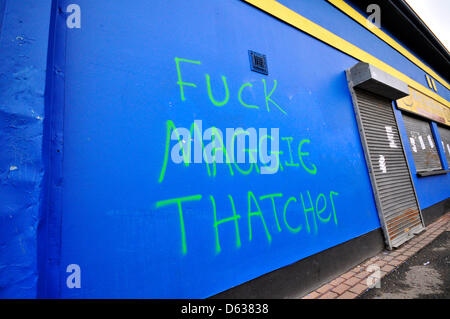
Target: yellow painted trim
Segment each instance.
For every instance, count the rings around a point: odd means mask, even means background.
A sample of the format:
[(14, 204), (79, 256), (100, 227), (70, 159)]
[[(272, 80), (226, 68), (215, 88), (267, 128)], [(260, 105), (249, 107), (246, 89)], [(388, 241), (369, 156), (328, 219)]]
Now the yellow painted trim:
[(431, 79), (432, 85), (435, 92), (437, 92), (437, 88), (435, 82), (435, 81), (432, 77)]
[(448, 89), (450, 90), (450, 85), (434, 71), (415, 56), (405, 48), (384, 32), (371, 23), (367, 21), (366, 17), (365, 17), (342, 0), (326, 0), (330, 3), (374, 34), (389, 45), (400, 53), (425, 72), (429, 74), (433, 77)]
[(352, 57), (363, 62), (369, 63), (406, 83), (410, 86), (450, 108), (450, 102), (440, 96), (431, 90), (420, 84), (394, 68), (373, 56), (347, 41), (341, 38), (324, 28), (286, 7), (274, 0), (242, 0), (298, 29)]
[(427, 73), (426, 75), (425, 73), (426, 78), (429, 88), (433, 89), (431, 88), (433, 88), (432, 85), (430, 78)]

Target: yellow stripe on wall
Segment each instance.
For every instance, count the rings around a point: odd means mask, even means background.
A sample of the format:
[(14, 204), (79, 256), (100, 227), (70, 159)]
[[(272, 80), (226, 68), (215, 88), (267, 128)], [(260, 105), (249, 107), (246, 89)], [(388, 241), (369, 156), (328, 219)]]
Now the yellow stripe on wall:
[(443, 98), (437, 94), (394, 68), (373, 56), (347, 41), (341, 38), (324, 28), (286, 7), (274, 0), (242, 0), (298, 29), (352, 57), (364, 62), (369, 63), (382, 70), (401, 80), (417, 90), (438, 101), (450, 108), (450, 102)]
[(425, 74), (426, 78), (429, 88), (432, 88), (432, 85), (430, 77), (426, 74), (426, 76)]
[(450, 90), (450, 85), (442, 78), (435, 72), (421, 61), (405, 48), (384, 32), (372, 24), (368, 23), (366, 18), (354, 9), (343, 0), (326, 0), (330, 3), (374, 34), (389, 45), (400, 53), (425, 72), (429, 74), (441, 83), (445, 87)]
[(437, 88), (435, 82), (433, 78), (431, 78), (432, 85), (435, 92), (437, 92)]

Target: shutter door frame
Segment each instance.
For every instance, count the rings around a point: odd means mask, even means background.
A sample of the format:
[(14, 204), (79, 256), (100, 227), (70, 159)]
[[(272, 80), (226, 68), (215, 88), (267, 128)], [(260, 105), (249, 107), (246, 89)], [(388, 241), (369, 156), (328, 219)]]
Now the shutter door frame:
[[(369, 173), (372, 189), (377, 210), (381, 226), (384, 232), (385, 242), (388, 249), (391, 250), (398, 247), (412, 238), (417, 234), (422, 232), (425, 230), (425, 226), (413, 179), (411, 173), (411, 169), (406, 156), (405, 148), (405, 144), (399, 130), (394, 108), (392, 101), (398, 98), (395, 96), (390, 97), (381, 95), (375, 90), (369, 90), (363, 87), (362, 90), (368, 92), (373, 95), (377, 95), (381, 98), (387, 99), (391, 101), (389, 105), (392, 109), (393, 115), (393, 119), (395, 123), (398, 136), (402, 153), (405, 160), (408, 173), (408, 178), (412, 187), (413, 196), (418, 210), (418, 216), (420, 219), (420, 224), (414, 226), (403, 234), (399, 235), (395, 238), (391, 239), (387, 220), (381, 200), (380, 191), (375, 174), (375, 168), (372, 160), (368, 142), (366, 136), (366, 132), (362, 122), (362, 115), (360, 111), (360, 104), (355, 89), (354, 76), (352, 73), (352, 68), (346, 71), (347, 80), (353, 103), (353, 107), (360, 135), (360, 139), (363, 147), (365, 158)], [(410, 217), (402, 217), (407, 221)], [(397, 228), (397, 225), (392, 227), (393, 228)]]

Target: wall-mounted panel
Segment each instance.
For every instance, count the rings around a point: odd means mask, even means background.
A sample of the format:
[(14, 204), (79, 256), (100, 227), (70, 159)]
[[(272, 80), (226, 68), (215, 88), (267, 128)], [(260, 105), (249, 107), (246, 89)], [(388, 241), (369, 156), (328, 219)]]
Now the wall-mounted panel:
[(409, 143), (413, 156), (417, 172), (424, 172), (442, 169), (442, 164), (439, 157), (438, 150), (435, 144), (435, 139), (431, 129), (430, 122), (425, 119), (418, 118), (402, 113), (406, 131), (409, 138)]

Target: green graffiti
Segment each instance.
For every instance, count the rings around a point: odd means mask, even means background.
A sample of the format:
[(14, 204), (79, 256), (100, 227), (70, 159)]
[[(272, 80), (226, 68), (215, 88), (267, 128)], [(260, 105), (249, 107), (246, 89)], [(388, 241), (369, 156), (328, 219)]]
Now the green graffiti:
[[(257, 152), (257, 150), (251, 149), (243, 149), (243, 151), (248, 153), (249, 154), (249, 158), (250, 166), (248, 170), (244, 170), (240, 168), (238, 163), (234, 160), (233, 163), (238, 172), (244, 175), (248, 175), (253, 171), (253, 167), (254, 165), (258, 174), (259, 172), (259, 168), (256, 163), (256, 159), (254, 158), (253, 157), (253, 152)], [(250, 134), (248, 131), (242, 130), (238, 130), (240, 131), (235, 131), (232, 138), (232, 145), (235, 145), (235, 140), (238, 135), (244, 135), (248, 136)]]
[[(272, 239), (270, 234), (266, 225), (266, 223), (261, 210), (257, 201), (254, 195), (250, 190), (248, 193), (248, 215), (249, 235), (249, 241), (252, 241), (252, 229), (251, 218), (254, 216), (259, 216), (263, 224), (267, 238), (270, 244)], [(252, 212), (251, 205), (252, 207), (251, 203), (252, 199), (255, 204), (257, 209), (257, 211), (256, 212)]]
[(181, 233), (182, 245), (182, 254), (185, 255), (187, 254), (186, 234), (182, 208), (182, 203), (185, 202), (197, 201), (202, 199), (202, 195), (195, 195), (193, 196), (183, 197), (166, 200), (156, 202), (156, 208), (158, 208), (165, 207), (170, 205), (177, 204), (180, 222)]
[(287, 221), (286, 215), (287, 209), (290, 203), (290, 202), (294, 201), (296, 204), (297, 200), (295, 197), (290, 197), (287, 201), (284, 206), (283, 212), (283, 216), (284, 222), (287, 227), (291, 232), (296, 233), (300, 232), (302, 229), (302, 225), (300, 225), (296, 228), (291, 227), (289, 223)]
[(184, 89), (183, 86), (186, 86), (197, 87), (194, 83), (184, 82), (183, 81), (181, 76), (180, 63), (181, 62), (191, 63), (200, 65), (201, 63), (200, 61), (196, 61), (179, 58), (175, 57), (175, 61), (177, 70), (178, 79), (177, 83), (180, 87), (181, 100), (184, 101), (186, 100), (184, 93)]
[(160, 184), (164, 180), (165, 174), (167, 167), (170, 149), (170, 140), (171, 142), (172, 129), (177, 135), (178, 143), (180, 143), (181, 148), (184, 160), (184, 164), (188, 167), (189, 166), (191, 154), (190, 153), (190, 147), (184, 146), (177, 131), (177, 129), (174, 124), (171, 120), (167, 120), (169, 121), (166, 121), (166, 138), (165, 153), (164, 157), (163, 164), (158, 181)]
[[(191, 124), (190, 131), (191, 137), (193, 137), (195, 133), (196, 133), (201, 137), (196, 140), (200, 139), (201, 140), (202, 154), (203, 156), (205, 148), (205, 147), (203, 142), (202, 133), (199, 128), (195, 121)], [(207, 163), (206, 161), (207, 169), (208, 176), (212, 177), (211, 176), (211, 172), (208, 161)]]
[(317, 173), (317, 169), (315, 165), (314, 164), (310, 164), (312, 165), (312, 169), (308, 168), (305, 164), (303, 160), (303, 156), (309, 156), (309, 153), (302, 152), (302, 148), (303, 144), (307, 143), (308, 145), (310, 142), (310, 141), (306, 139), (303, 139), (299, 144), (298, 150), (299, 158), (301, 164), (304, 169), (309, 173), (313, 175), (314, 175)]
[[(279, 170), (283, 171), (283, 166), (281, 165), (280, 156), (280, 155), (284, 155), (282, 151), (275, 152), (271, 151), (270, 153), (271, 155), (275, 154), (278, 167)], [(260, 151), (262, 148), (261, 143), (266, 139), (270, 139), (272, 142), (273, 140), (272, 136), (268, 135), (265, 135), (261, 137), (259, 143), (259, 147)], [(277, 173), (275, 172), (279, 171), (276, 168), (272, 168), (272, 169), (265, 164), (263, 162), (262, 164), (268, 171)]]
[(312, 212), (311, 216), (312, 215), (314, 223), (314, 233), (317, 234), (318, 232), (318, 228), (316, 220), (315, 213), (314, 205), (312, 201), (311, 196), (309, 191), (307, 191), (308, 199), (309, 197), (310, 207), (312, 207), (307, 209), (305, 206), (305, 203), (303, 197), (303, 196), (300, 192), (300, 197), (301, 199), (305, 217), (306, 222), (307, 232), (310, 233), (311, 231), (308, 218), (308, 212)]
[(270, 199), (272, 203), (273, 211), (277, 227), (278, 231), (281, 232), (282, 230), (280, 226), (277, 214), (276, 206), (274, 198), (279, 198), (283, 196), (283, 194), (279, 193), (277, 194), (271, 194), (263, 196), (262, 196), (258, 199), (262, 200), (266, 199)]
[[(242, 245), (240, 231), (247, 219), (250, 243), (255, 234), (263, 236), (263, 228), (268, 243), (272, 243), (272, 236), (269, 229), (273, 232), (275, 237), (284, 231), (296, 234), (305, 229), (304, 235), (317, 235), (322, 228), (329, 230), (323, 224), (332, 224), (332, 215), (336, 227), (338, 223), (335, 202), (339, 193), (332, 191), (326, 196), (327, 192), (322, 192), (316, 197), (312, 198), (309, 189), (298, 196), (293, 197), (287, 196), (285, 201), (282, 193), (273, 193), (257, 197), (251, 191), (247, 191), (247, 217), (244, 212), (237, 213), (234, 198), (229, 194), (227, 195), (231, 208), (230, 213), (228, 204), (224, 219), (222, 208), (217, 206), (217, 196), (208, 194), (212, 210), (214, 224), (210, 218), (202, 218), (202, 222), (208, 222), (208, 230), (214, 229), (214, 239), (211, 231), (211, 249), (215, 249), (216, 254), (220, 254), (224, 245), (225, 238), (231, 238), (231, 243), (239, 249)], [(255, 169), (258, 174), (263, 166), (274, 171), (283, 171), (284, 167), (301, 167), (311, 175), (316, 175), (318, 171), (313, 159), (305, 157), (312, 155), (304, 151), (305, 145), (311, 143), (309, 139), (297, 140), (292, 137), (281, 137), (287, 144), (283, 151), (271, 152), (271, 160), (278, 160), (277, 169), (268, 168), (267, 163), (257, 162), (258, 150), (264, 150), (262, 143), (270, 139), (272, 147), (274, 141), (271, 135), (260, 136), (258, 145), (253, 138), (249, 147), (238, 150), (238, 155), (249, 159), (250, 165), (230, 160), (229, 150), (225, 145), (223, 138), (216, 127), (212, 127), (212, 132), (208, 131), (211, 141), (209, 145), (204, 145), (201, 125), (195, 121), (191, 124), (189, 133), (186, 129), (177, 128), (172, 120), (166, 120), (166, 140), (164, 158), (158, 180), (159, 184), (164, 181), (170, 156), (173, 153), (175, 163), (181, 163), (183, 159), (185, 167), (189, 167), (192, 154), (192, 137), (198, 136), (198, 141), (194, 138), (195, 155), (194, 163), (201, 163), (208, 154), (208, 160), (205, 161), (209, 177), (217, 177), (217, 165), (223, 162), (222, 152), (226, 157), (226, 162), (229, 167), (230, 175), (234, 176), (233, 164), (240, 174), (248, 177)], [(203, 198), (202, 194), (159, 201), (155, 203), (156, 208), (170, 207), (166, 210), (178, 211), (182, 256), (187, 254), (187, 242), (186, 227), (183, 212), (188, 215), (185, 203), (199, 201)], [(208, 97), (213, 105), (219, 107), (225, 106), (230, 100), (230, 89), (225, 76), (221, 76), (223, 88), (215, 87), (214, 96), (210, 75), (206, 73), (205, 77)], [(252, 101), (253, 93), (253, 83), (246, 82), (241, 85), (237, 94), (238, 101), (244, 108), (265, 110), (263, 102)], [(197, 89), (197, 84), (184, 81), (181, 72), (181, 64), (185, 68), (193, 68), (186, 64), (194, 64), (199, 65), (203, 62), (175, 57), (175, 61), (181, 100), (186, 102), (186, 91), (189, 87)], [(286, 115), (288, 114), (276, 101), (277, 80), (273, 80), (273, 87), (269, 89), (266, 80), (262, 79), (266, 109), (275, 113), (279, 111)], [(253, 129), (243, 130), (236, 130), (232, 137), (233, 155), (234, 160), (234, 147), (237, 136), (245, 141)], [(259, 202), (264, 200), (270, 200), (271, 208), (267, 202), (264, 206), (264, 215)], [(234, 223), (235, 236), (223, 236), (230, 231)], [(178, 141), (174, 148), (170, 151), (172, 140)], [(298, 160), (295, 155), (296, 147), (298, 141)], [(187, 144), (186, 136), (190, 133), (191, 138)], [(260, 105), (253, 105), (245, 102), (255, 102)], [(235, 91), (231, 90), (232, 95), (236, 98)], [(212, 153), (213, 161), (208, 161)], [(190, 229), (187, 232), (191, 241)], [(193, 225), (195, 231), (200, 231)], [(199, 203), (199, 210), (203, 208)], [(176, 214), (171, 217), (177, 219)], [(220, 225), (229, 225), (224, 228)], [(273, 217), (267, 217), (273, 213)], [(294, 170), (297, 174), (299, 169)], [(305, 195), (309, 198), (304, 200)], [(269, 182), (267, 188), (271, 187)]]
[[(304, 192), (298, 197), (291, 196), (284, 202), (282, 193), (274, 193), (260, 196), (258, 200), (252, 191), (248, 191), (247, 196), (247, 209), (248, 233), (249, 233), (248, 242), (253, 241), (255, 217), (258, 216), (269, 244), (272, 242), (272, 236), (268, 226), (277, 228), (278, 234), (286, 230), (293, 234), (297, 234), (305, 228), (305, 235), (317, 235), (322, 224), (330, 223), (331, 219), (331, 214), (334, 216), (334, 224), (338, 225), (335, 203), (333, 198), (339, 194), (333, 191), (329, 191), (329, 198), (331, 202), (332, 212), (326, 213), (330, 206), (325, 192), (320, 193), (313, 201), (310, 191), (306, 191), (309, 202), (305, 201)], [(217, 256), (222, 252), (223, 239), (221, 240), (219, 232), (219, 226), (229, 223), (229, 227), (222, 228), (220, 232), (231, 231), (231, 225), (234, 224), (235, 239), (234, 244), (237, 249), (241, 248), (242, 244), (240, 233), (240, 228), (243, 216), (237, 212), (233, 196), (229, 194), (227, 196), (230, 203), (232, 214), (228, 214), (228, 217), (219, 219), (216, 198), (212, 195), (208, 195), (212, 206), (213, 220), (212, 226), (214, 230), (214, 250)], [(202, 200), (202, 195), (191, 196), (169, 199), (156, 202), (156, 208), (160, 208), (174, 205), (178, 210), (181, 238), (181, 249), (182, 255), (187, 255), (187, 242), (186, 229), (183, 212), (183, 203)], [(267, 207), (267, 211), (261, 210), (260, 201), (270, 200), (272, 208)], [(274, 219), (266, 220), (269, 208), (273, 211)], [(280, 218), (278, 214), (282, 210), (283, 221), (286, 228), (280, 225)], [(297, 203), (301, 201), (304, 214), (301, 214)], [(291, 213), (295, 218), (289, 222), (288, 213)], [(209, 218), (201, 218), (205, 221), (209, 221)], [(230, 238), (230, 236), (225, 236), (224, 238)], [(219, 209), (220, 213), (224, 209)], [(265, 221), (270, 221), (268, 225)], [(193, 229), (197, 230), (193, 224)], [(195, 237), (190, 234), (189, 237)], [(303, 219), (303, 215), (304, 221), (297, 218)]]
[(244, 83), (239, 90), (238, 95), (239, 102), (245, 107), (250, 108), (259, 109), (259, 106), (253, 105), (249, 105), (244, 102), (243, 103), (242, 97), (242, 93), (245, 87), (252, 87), (254, 86), (250, 83)]
[(226, 80), (226, 77), (224, 76), (221, 77), (225, 87), (226, 95), (225, 99), (224, 100), (220, 102), (215, 100), (212, 94), (211, 84), (210, 82), (210, 78), (209, 74), (206, 74), (206, 79), (208, 94), (211, 101), (214, 105), (219, 107), (222, 106), (226, 105), (228, 103), (230, 96), (229, 91)]
[(281, 163), (281, 155), (284, 155), (284, 152), (283, 151), (280, 151), (276, 152), (271, 152), (271, 154), (278, 153), (277, 155), (277, 159), (279, 166), (279, 168), (281, 172), (284, 171), (283, 167)]
[[(181, 138), (173, 121), (169, 120), (166, 123), (166, 137), (165, 152), (162, 166), (158, 180), (161, 184), (164, 180), (167, 167), (169, 159), (171, 138), (172, 132), (176, 133), (177, 139), (183, 154), (184, 164), (187, 167), (189, 167), (191, 156), (191, 149), (190, 144), (184, 144)], [(231, 176), (234, 176), (234, 173), (230, 159), (223, 141), (219, 133), (218, 132), (217, 128), (213, 127), (213, 133), (214, 138), (217, 138), (217, 142), (221, 147), (214, 147), (214, 154), (218, 149), (222, 150), (226, 157), (227, 164), (228, 164)], [(205, 160), (208, 176), (216, 177), (216, 164), (215, 160), (212, 164), (213, 166), (213, 172), (211, 172), (210, 164)], [(194, 137), (194, 133), (201, 135), (200, 129), (194, 121), (190, 127), (190, 135)], [(201, 138), (202, 154), (204, 154), (205, 150), (205, 146)]]
[[(233, 163), (237, 171), (243, 175), (249, 175), (253, 170), (254, 165), (255, 167), (257, 172), (259, 173), (259, 169), (256, 163), (250, 163), (250, 166), (248, 170), (241, 169), (238, 163), (236, 162)], [(244, 151), (248, 152), (250, 158), (253, 158), (252, 153), (253, 151), (257, 151), (256, 150), (244, 149)]]
[(241, 247), (241, 238), (239, 234), (239, 225), (238, 220), (242, 217), (236, 213), (236, 208), (234, 205), (233, 197), (230, 196), (232, 195), (227, 195), (230, 200), (231, 206), (232, 211), (233, 209), (233, 217), (225, 218), (226, 219), (217, 220), (216, 202), (215, 201), (213, 196), (211, 194), (210, 198), (213, 206), (214, 218), (214, 231), (216, 235), (216, 253), (220, 253), (221, 249), (220, 247), (219, 232), (218, 226), (225, 223), (234, 221), (234, 226), (236, 230), (236, 247), (239, 248)]
[(233, 216), (225, 219), (217, 220), (216, 206), (215, 201), (213, 196), (211, 194), (210, 199), (211, 201), (213, 206), (214, 218), (214, 225), (216, 241), (216, 253), (220, 253), (221, 251), (220, 242), (219, 237), (218, 226), (227, 222), (229, 222), (234, 221), (236, 234), (236, 247), (239, 248), (241, 247), (241, 243), (239, 231), (239, 227), (238, 220), (242, 217), (236, 213), (236, 211), (233, 199), (231, 195), (228, 195), (232, 208)]
[(258, 175), (260, 172), (260, 170), (257, 164), (257, 160), (253, 157), (253, 153), (257, 152), (257, 150), (255, 149), (245, 149), (244, 151), (248, 152), (250, 161), (254, 166), (257, 173)]
[[(327, 218), (322, 218), (321, 215), (326, 209), (327, 207), (327, 200), (324, 194), (320, 193), (317, 198), (316, 201), (316, 213), (319, 220), (324, 223), (328, 223), (331, 217), (331, 212)], [(319, 209), (319, 202), (321, 198), (323, 199), (324, 203), (324, 204), (323, 208)]]
[[(222, 150), (223, 154), (225, 154), (226, 160), (226, 162), (229, 167), (230, 172), (231, 176), (234, 176), (234, 172), (231, 163), (228, 152), (226, 148), (222, 138), (216, 127), (212, 127), (212, 134), (214, 137), (214, 148), (213, 152), (215, 156), (216, 149), (217, 150)], [(216, 165), (215, 158), (214, 156), (213, 167), (213, 175), (215, 178), (216, 174)], [(220, 145), (220, 147), (216, 148), (216, 143), (215, 138), (217, 138), (217, 140)]]
[(262, 79), (264, 86), (265, 99), (266, 103), (267, 111), (270, 112), (269, 103), (270, 102), (276, 106), (283, 114), (287, 115), (287, 114), (275, 101), (271, 99), (271, 97), (275, 90), (277, 86), (277, 82), (278, 81), (274, 80), (274, 86), (272, 90), (268, 96), (267, 93), (267, 88), (266, 83), (264, 79)]
[(333, 213), (335, 224), (338, 225), (336, 214), (335, 206), (334, 203), (333, 199), (333, 195), (337, 196), (340, 194), (332, 191), (330, 193), (330, 198), (332, 206)]
[(293, 141), (293, 137), (283, 137), (281, 138), (283, 141), (287, 141), (288, 148), (289, 150), (289, 154), (290, 162), (285, 161), (285, 165), (288, 167), (298, 167), (299, 165), (298, 163), (294, 163), (294, 161), (292, 153), (291, 142)]

